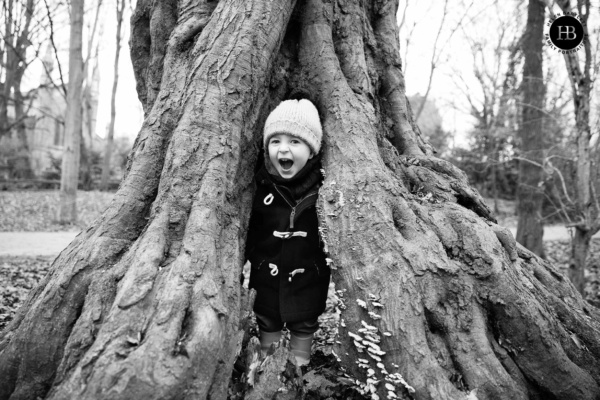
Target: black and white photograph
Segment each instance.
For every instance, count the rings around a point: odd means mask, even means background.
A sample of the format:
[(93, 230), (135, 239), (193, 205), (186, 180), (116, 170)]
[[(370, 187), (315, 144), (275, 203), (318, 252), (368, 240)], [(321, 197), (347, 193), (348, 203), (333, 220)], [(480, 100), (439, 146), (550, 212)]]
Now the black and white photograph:
[(600, 400), (600, 91), (595, 82), (600, 72), (600, 1), (589, 0), (0, 0), (0, 400)]

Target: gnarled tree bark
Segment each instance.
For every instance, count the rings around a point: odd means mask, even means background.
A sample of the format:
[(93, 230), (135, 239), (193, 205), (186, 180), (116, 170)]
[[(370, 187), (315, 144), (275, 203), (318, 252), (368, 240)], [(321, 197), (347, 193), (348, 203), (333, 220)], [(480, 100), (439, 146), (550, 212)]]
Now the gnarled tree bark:
[(282, 99), (301, 92), (312, 98), (320, 110), (325, 134), (323, 160), (326, 177), (319, 196), (321, 230), (345, 304), (338, 353), (347, 372), (367, 384), (366, 372), (355, 363), (361, 357), (374, 371), (372, 387), (382, 399), (389, 394), (385, 383), (393, 384), (396, 396), (407, 397), (410, 384), (417, 399), (459, 399), (476, 393), (477, 398), (594, 399), (600, 397), (600, 316), (553, 267), (517, 244), (507, 230), (497, 225), (477, 192), (468, 186), (464, 173), (434, 156), (414, 123), (406, 97), (397, 44), (396, 1), (361, 2), (357, 0), (258, 1), (224, 0), (218, 3), (181, 0), (176, 8), (161, 2), (139, 1), (133, 19), (132, 52), (146, 119), (132, 151), (126, 176), (109, 209), (55, 260), (50, 274), (32, 293), (4, 333), (0, 344), (0, 399), (66, 399), (172, 399), (227, 398), (227, 384), (243, 338), (239, 325), (243, 293), (239, 281), (252, 195), (251, 176), (261, 148), (261, 129), (268, 112)]

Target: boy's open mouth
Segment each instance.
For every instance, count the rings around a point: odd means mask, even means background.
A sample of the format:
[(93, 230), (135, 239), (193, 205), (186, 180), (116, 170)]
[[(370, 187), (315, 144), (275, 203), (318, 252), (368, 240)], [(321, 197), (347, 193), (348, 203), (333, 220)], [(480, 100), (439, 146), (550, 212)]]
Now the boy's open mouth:
[(287, 170), (291, 169), (292, 165), (293, 165), (293, 161), (289, 159), (283, 158), (281, 159), (278, 160), (278, 161), (283, 170), (287, 171)]

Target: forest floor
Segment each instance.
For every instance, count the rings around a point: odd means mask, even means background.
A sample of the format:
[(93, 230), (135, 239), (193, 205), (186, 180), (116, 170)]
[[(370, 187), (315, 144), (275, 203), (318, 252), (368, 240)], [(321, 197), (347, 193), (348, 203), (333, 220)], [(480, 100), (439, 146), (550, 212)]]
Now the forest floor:
[[(76, 224), (63, 225), (55, 221), (55, 213), (58, 203), (58, 191), (29, 192), (0, 192), (0, 333), (12, 319), (18, 307), (22, 304), (30, 289), (34, 287), (48, 271), (55, 257), (79, 232), (93, 222), (109, 204), (114, 194), (107, 192), (79, 192), (77, 205), (80, 218)], [(332, 285), (326, 311), (320, 318), (321, 329), (317, 332), (314, 347), (315, 358), (308, 371), (322, 369), (331, 359), (331, 349), (336, 337), (339, 315), (337, 315), (337, 302)], [(546, 257), (566, 274), (570, 248), (570, 239), (567, 230), (559, 225), (546, 229), (544, 237)], [(592, 242), (586, 273), (587, 282), (585, 292), (585, 298), (596, 306), (600, 305), (600, 239), (596, 238)], [(504, 201), (499, 202), (498, 222), (515, 232), (517, 219), (514, 215), (514, 202)], [(314, 379), (323, 379), (320, 371), (319, 377)], [(486, 201), (491, 207), (494, 202)]]

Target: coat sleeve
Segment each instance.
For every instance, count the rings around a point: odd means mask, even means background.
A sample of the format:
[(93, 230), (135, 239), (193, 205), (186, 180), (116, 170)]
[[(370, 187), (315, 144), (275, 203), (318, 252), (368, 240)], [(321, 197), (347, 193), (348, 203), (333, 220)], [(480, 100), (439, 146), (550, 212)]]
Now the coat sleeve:
[[(256, 243), (256, 239), (257, 235), (256, 234), (257, 226), (258, 220), (257, 222), (258, 217), (254, 211), (254, 200), (253, 205), (246, 238), (246, 243), (244, 255), (244, 260), (248, 261), (255, 247)], [(255, 190), (255, 197), (257, 194), (258, 190)], [(254, 187), (256, 188), (256, 184)]]
[(252, 213), (250, 220), (247, 236), (245, 250), (245, 260), (248, 261), (254, 249), (256, 242), (255, 244), (256, 233), (255, 235), (256, 227), (256, 217), (255, 213)]

